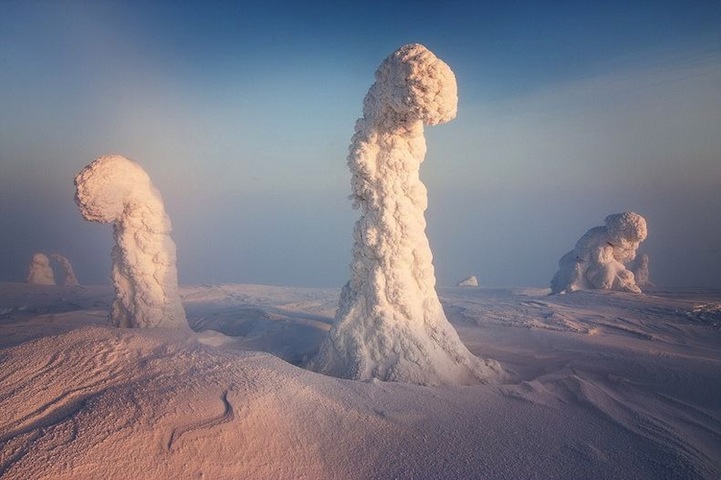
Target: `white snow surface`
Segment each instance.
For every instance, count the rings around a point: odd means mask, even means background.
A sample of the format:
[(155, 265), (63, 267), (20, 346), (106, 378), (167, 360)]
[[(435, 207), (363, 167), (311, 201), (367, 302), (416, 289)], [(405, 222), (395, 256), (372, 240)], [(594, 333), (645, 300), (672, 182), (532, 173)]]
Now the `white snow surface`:
[(178, 291), (176, 263), (176, 247), (170, 236), (171, 222), (165, 211), (162, 197), (143, 168), (133, 161), (119, 155), (110, 155), (99, 158), (79, 172), (75, 179), (76, 191), (75, 200), (85, 220), (112, 224), (115, 243), (111, 253), (112, 264), (111, 278), (115, 287), (116, 297), (111, 308), (110, 318), (113, 325), (125, 327), (150, 327), (187, 328), (187, 322)]
[(719, 479), (721, 470), (721, 291), (653, 291), (640, 295), (598, 289), (548, 297), (549, 289), (439, 289), (448, 318), (471, 351), (496, 357), (511, 374), (504, 383), (429, 387), (373, 380), (364, 382), (330, 377), (292, 365), (319, 345), (332, 322), (339, 291), (247, 285), (205, 285), (180, 288), (190, 324), (198, 333), (168, 329), (122, 329), (106, 325), (106, 313), (114, 296), (112, 287), (87, 286), (71, 287), (0, 283), (0, 476), (3, 480), (168, 478), (259, 479), (366, 479), (389, 478), (442, 479), (480, 478), (497, 479)]
[(626, 264), (634, 260), (640, 243), (647, 238), (647, 226), (644, 217), (633, 212), (624, 212), (607, 216), (605, 220), (606, 225), (595, 227), (587, 231), (577, 242), (574, 249), (563, 256), (559, 261), (559, 270), (551, 280), (551, 290), (553, 294), (565, 293), (585, 289), (601, 289), (641, 293), (641, 289), (635, 279), (633, 272), (626, 268)]
[(478, 359), (468, 351), (445, 316), (435, 290), (435, 280), (431, 251), (425, 232), (426, 188), (418, 176), (426, 151), (424, 126), (445, 123), (456, 116), (457, 88), (454, 74), (448, 66), (422, 45), (408, 44), (395, 51), (380, 64), (363, 104), (363, 117), (357, 120), (348, 158), (351, 179), (353, 204), (362, 214), (355, 225), (351, 279), (343, 290), (334, 325), (319, 351), (307, 364), (308, 368), (339, 377), (362, 380), (373, 378), (426, 385), (479, 383), (498, 378), (502, 371), (495, 361)]
[(25, 281), (30, 284), (41, 285), (55, 285), (56, 283), (53, 270), (51, 266), (49, 257), (43, 253), (35, 253), (32, 258), (28, 268), (28, 274)]

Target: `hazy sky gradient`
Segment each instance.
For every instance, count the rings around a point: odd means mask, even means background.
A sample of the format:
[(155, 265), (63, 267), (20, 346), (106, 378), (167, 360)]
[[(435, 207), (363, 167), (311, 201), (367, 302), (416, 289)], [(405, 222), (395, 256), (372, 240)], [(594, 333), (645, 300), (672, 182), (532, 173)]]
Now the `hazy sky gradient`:
[(588, 228), (602, 224), (605, 215), (631, 209), (647, 218), (650, 238), (640, 248), (651, 256), (651, 279), (661, 286), (721, 286), (721, 5), (717, 2), (586, 2), (230, 2), (0, 1), (0, 281), (23, 281), (32, 252), (59, 252), (73, 260), (81, 283), (108, 283), (111, 228), (83, 221), (73, 201), (73, 175), (100, 155), (118, 152), (143, 164), (164, 196), (173, 224), (181, 283), (232, 282), (339, 287), (347, 280), (355, 212), (350, 208), (346, 150), (375, 69), (385, 56), (407, 42), (421, 42), (450, 65), (458, 77), (459, 117), (448, 124), (427, 129), (428, 153), (421, 174), (429, 190), (428, 230), (439, 284), (448, 285), (474, 273), (485, 286), (549, 284), (558, 260)]

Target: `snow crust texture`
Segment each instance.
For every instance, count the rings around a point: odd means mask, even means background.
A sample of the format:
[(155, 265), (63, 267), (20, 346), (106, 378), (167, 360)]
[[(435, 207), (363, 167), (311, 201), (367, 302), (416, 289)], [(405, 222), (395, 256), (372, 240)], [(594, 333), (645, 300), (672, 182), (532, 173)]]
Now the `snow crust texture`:
[(111, 324), (120, 327), (155, 327), (188, 328), (185, 314), (178, 291), (176, 263), (176, 247), (170, 236), (171, 224), (159, 192), (153, 185), (150, 178), (140, 165), (122, 156), (114, 155), (100, 157), (82, 170), (75, 178), (76, 191), (75, 200), (86, 220), (104, 223), (112, 223), (115, 243), (111, 253), (112, 265), (111, 276), (115, 289), (116, 296), (111, 309)]
[(606, 225), (595, 227), (587, 231), (578, 241), (574, 249), (563, 256), (559, 261), (559, 270), (551, 280), (551, 294), (557, 294), (586, 289), (599, 289), (641, 293), (641, 289), (635, 278), (634, 273), (625, 267), (636, 258), (636, 253), (640, 243), (647, 238), (647, 226), (644, 218), (633, 212), (625, 212), (607, 216), (605, 220)]
[(422, 45), (410, 44), (402, 47), (385, 59), (375, 73), (375, 81), (364, 98), (363, 117), (357, 121), (349, 150), (348, 165), (351, 172), (353, 206), (362, 213), (354, 228), (353, 260), (350, 280), (343, 289), (334, 325), (319, 351), (307, 364), (308, 368), (335, 376), (361, 380), (376, 379), (429, 385), (440, 384), (469, 384), (483, 382), (498, 376), (502, 370), (496, 361), (478, 359), (467, 350), (446, 318), (436, 293), (431, 251), (425, 232), (424, 212), (427, 207), (427, 192), (418, 175), (426, 151), (424, 126), (447, 122), (456, 116), (457, 88), (454, 74), (448, 66)]
[[(245, 285), (202, 285), (181, 287), (189, 321), (195, 327), (202, 319), (221, 318), (230, 337), (212, 329), (193, 334), (169, 329), (121, 329), (109, 327), (99, 305), (113, 300), (112, 288), (105, 286), (71, 287), (0, 283), (0, 476), (1, 480), (260, 479), (374, 480), (379, 479), (548, 479), (719, 480), (721, 469), (721, 291), (661, 291), (649, 296), (597, 290), (548, 297), (548, 289), (438, 289), (447, 315), (472, 353), (493, 351), (493, 357), (514, 368), (512, 382), (452, 388), (385, 382), (358, 382), (311, 373), (266, 352), (287, 351), (286, 359), (297, 358), (321, 341), (334, 312), (339, 290)], [(250, 307), (272, 314), (250, 334), (241, 328), (255, 320), (236, 313)]]
[(28, 268), (28, 274), (26, 279), (26, 283), (38, 285), (56, 285), (53, 271), (51, 266), (49, 257), (43, 253), (35, 253), (32, 258)]

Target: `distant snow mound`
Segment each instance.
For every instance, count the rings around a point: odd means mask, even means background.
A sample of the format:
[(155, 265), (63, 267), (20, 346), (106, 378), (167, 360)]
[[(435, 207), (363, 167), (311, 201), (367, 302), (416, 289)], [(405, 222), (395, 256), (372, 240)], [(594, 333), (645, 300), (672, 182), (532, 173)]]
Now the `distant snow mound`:
[(605, 220), (606, 225), (592, 228), (578, 240), (574, 249), (563, 256), (559, 261), (559, 270), (551, 280), (551, 294), (557, 294), (586, 289), (602, 289), (641, 293), (641, 289), (635, 280), (634, 273), (626, 268), (626, 264), (634, 260), (640, 243), (647, 237), (647, 226), (644, 218), (633, 211), (609, 215)]
[(448, 66), (422, 45), (410, 44), (402, 47), (385, 59), (375, 73), (375, 81), (364, 98), (363, 117), (357, 121), (348, 156), (354, 208), (361, 210), (361, 216), (355, 225), (351, 279), (343, 289), (334, 325), (317, 353), (307, 364), (308, 368), (331, 375), (358, 380), (376, 379), (428, 385), (482, 383), (499, 376), (502, 368), (496, 361), (478, 359), (468, 351), (446, 318), (436, 293), (431, 251), (425, 232), (424, 212), (427, 207), (427, 191), (419, 177), (420, 165), (426, 153), (424, 126), (443, 123), (455, 118), (457, 105), (457, 88), (454, 74)]
[(457, 286), (460, 287), (478, 287), (478, 281), (476, 277), (477, 276), (470, 276), (458, 282)]
[(32, 258), (28, 270), (28, 274), (25, 283), (39, 285), (56, 285), (53, 271), (51, 266), (49, 257), (42, 253), (35, 253)]
[(86, 220), (113, 224), (115, 244), (111, 252), (112, 264), (111, 277), (117, 294), (110, 314), (112, 325), (122, 327), (155, 327), (188, 328), (185, 314), (178, 291), (176, 263), (176, 247), (170, 236), (171, 222), (165, 211), (161, 195), (152, 183), (150, 178), (140, 165), (122, 156), (113, 155), (100, 157), (82, 170), (75, 178), (76, 191), (75, 200)]

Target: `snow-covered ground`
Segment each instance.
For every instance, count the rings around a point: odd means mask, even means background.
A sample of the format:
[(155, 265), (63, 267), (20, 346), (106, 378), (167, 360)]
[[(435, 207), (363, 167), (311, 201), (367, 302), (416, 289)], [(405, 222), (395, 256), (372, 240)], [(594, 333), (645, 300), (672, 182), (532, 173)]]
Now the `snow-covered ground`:
[(67, 287), (4, 283), (0, 285), (0, 477), (10, 479), (168, 478), (245, 479), (276, 478), (338, 479), (349, 478), (628, 479), (721, 478), (721, 291), (655, 291), (644, 295), (599, 291), (547, 296), (548, 290), (455, 288), (438, 290), (447, 316), (473, 354), (500, 361), (514, 376), (504, 384), (433, 388), (394, 383), (352, 381), (325, 376), (295, 366), (316, 349), (330, 327), (340, 290), (236, 285), (206, 285), (180, 288), (189, 321), (198, 334), (154, 329), (118, 329), (105, 325), (113, 295), (110, 287)]

